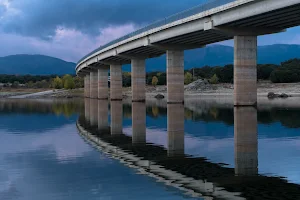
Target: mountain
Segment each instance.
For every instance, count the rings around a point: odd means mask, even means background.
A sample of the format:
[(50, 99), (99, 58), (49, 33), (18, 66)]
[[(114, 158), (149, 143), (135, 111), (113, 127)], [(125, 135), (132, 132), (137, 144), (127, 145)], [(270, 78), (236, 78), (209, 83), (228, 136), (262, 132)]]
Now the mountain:
[(27, 74), (34, 75), (45, 75), (56, 74), (60, 75), (65, 74), (75, 74), (75, 68), (76, 64), (71, 62), (67, 62), (63, 60), (57, 58), (41, 55), (10, 55), (12, 56), (0, 57), (0, 74), (14, 74), (23, 75)]
[[(234, 51), (233, 47), (229, 46), (217, 45), (212, 45), (202, 49), (189, 50), (185, 51), (185, 69), (189, 69), (194, 67), (213, 66), (223, 66), (227, 64), (233, 64), (233, 55)], [(276, 44), (277, 45), (259, 46), (258, 49), (258, 64), (280, 64), (280, 63), (293, 58), (300, 58), (300, 45), (296, 45)], [(153, 71), (166, 71), (166, 56), (164, 55), (158, 58), (148, 59), (146, 63), (146, 68), (148, 72)], [(130, 66), (128, 65), (123, 68), (126, 71), (130, 71)]]
[[(75, 63), (68, 62), (52, 57), (40, 55), (12, 55), (14, 56), (0, 57), (0, 74), (17, 74), (21, 75), (26, 74), (36, 75), (61, 74), (75, 74)], [(233, 47), (220, 45), (212, 45), (205, 48), (185, 51), (185, 69), (189, 69), (194, 67), (213, 66), (222, 66), (233, 63)], [(258, 49), (258, 64), (279, 64), (284, 61), (294, 58), (300, 58), (300, 45), (296, 45), (276, 44), (277, 45), (259, 46)], [(146, 66), (147, 71), (166, 71), (166, 56), (164, 55), (157, 58), (147, 59)], [(125, 65), (123, 68), (124, 71), (130, 71), (130, 65)]]

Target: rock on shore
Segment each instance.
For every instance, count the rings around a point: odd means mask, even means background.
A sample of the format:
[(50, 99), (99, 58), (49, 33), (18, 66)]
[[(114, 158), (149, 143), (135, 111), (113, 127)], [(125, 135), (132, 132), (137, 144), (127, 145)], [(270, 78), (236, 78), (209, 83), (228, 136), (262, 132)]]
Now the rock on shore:
[(284, 93), (280, 94), (277, 94), (273, 92), (269, 92), (268, 94), (268, 98), (270, 99), (279, 98), (286, 98), (291, 97), (291, 96)]

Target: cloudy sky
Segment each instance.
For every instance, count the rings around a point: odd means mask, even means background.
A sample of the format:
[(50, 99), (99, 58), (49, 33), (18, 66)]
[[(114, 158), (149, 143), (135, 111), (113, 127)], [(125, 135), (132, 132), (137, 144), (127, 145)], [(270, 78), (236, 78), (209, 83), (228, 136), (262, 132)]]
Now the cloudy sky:
[[(208, 0), (106, 0), (0, 0), (0, 56), (4, 56), (16, 54), (42, 54), (57, 57), (69, 61), (76, 62), (83, 56), (92, 50), (112, 40), (144, 26), (154, 21), (199, 4)], [(277, 43), (300, 44), (300, 27), (289, 29), (287, 32), (259, 38), (259, 45), (267, 45)], [(231, 46), (231, 40), (223, 43)]]

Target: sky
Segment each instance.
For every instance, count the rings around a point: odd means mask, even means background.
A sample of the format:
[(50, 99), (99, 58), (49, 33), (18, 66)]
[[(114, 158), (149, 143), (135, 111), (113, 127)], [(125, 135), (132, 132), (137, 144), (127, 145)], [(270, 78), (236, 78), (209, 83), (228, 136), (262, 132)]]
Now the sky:
[[(83, 56), (100, 46), (151, 23), (158, 20), (173, 14), (200, 4), (210, 0), (109, 0), (0, 0), (0, 57), (9, 55), (22, 54), (41, 54), (55, 57), (63, 59), (67, 61), (77, 62)], [(300, 44), (300, 27), (288, 29), (288, 31), (283, 33), (259, 37), (259, 45), (268, 45), (280, 43), (285, 44)], [(220, 44), (233, 45), (233, 41), (225, 41)]]

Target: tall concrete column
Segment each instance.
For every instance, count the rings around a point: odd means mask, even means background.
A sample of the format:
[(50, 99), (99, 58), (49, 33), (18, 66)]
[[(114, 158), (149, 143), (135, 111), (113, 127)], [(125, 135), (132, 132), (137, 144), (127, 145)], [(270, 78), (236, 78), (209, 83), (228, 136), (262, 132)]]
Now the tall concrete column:
[(247, 175), (245, 176), (257, 175), (258, 171), (258, 149), (257, 126), (257, 112), (256, 108), (252, 107), (234, 107), (234, 133), (235, 155), (235, 171), (236, 175)]
[(84, 76), (84, 97), (87, 97), (87, 84), (86, 86), (87, 82), (87, 76)]
[(111, 134), (114, 135), (122, 134), (122, 130), (123, 126), (122, 124), (123, 120), (123, 106), (122, 101), (111, 101), (110, 106), (111, 124)]
[(184, 101), (184, 51), (178, 50), (168, 50), (167, 53), (167, 95), (168, 93), (167, 102), (170, 103), (183, 103)]
[(98, 71), (98, 99), (104, 100), (102, 99), (108, 99), (108, 70), (105, 68), (100, 68)]
[(144, 102), (145, 100), (145, 86), (146, 82), (145, 67), (145, 59), (132, 59), (131, 64), (131, 78), (132, 96), (132, 101), (135, 102)]
[(110, 99), (113, 100), (122, 100), (122, 66), (120, 65), (111, 65), (110, 68)]
[(167, 107), (167, 122), (168, 142), (168, 155), (171, 156), (180, 156), (184, 155), (184, 106), (181, 104), (168, 104)]
[(98, 100), (96, 99), (90, 99), (90, 125), (93, 126), (97, 126), (98, 122)]
[(85, 119), (86, 121), (90, 121), (90, 99), (86, 98), (84, 101), (85, 113)]
[(257, 104), (257, 36), (235, 36), (234, 39), (234, 106), (252, 106)]
[(141, 102), (132, 102), (132, 142), (135, 144), (142, 144), (146, 143), (146, 107), (145, 103)]
[(85, 93), (85, 97), (88, 98), (90, 97), (90, 75), (86, 75), (84, 79), (84, 85)]
[(108, 126), (108, 100), (98, 100), (98, 129), (102, 131), (103, 129), (103, 131), (107, 130)]
[(98, 71), (92, 71), (94, 72), (90, 72), (90, 98), (97, 99), (98, 97)]

